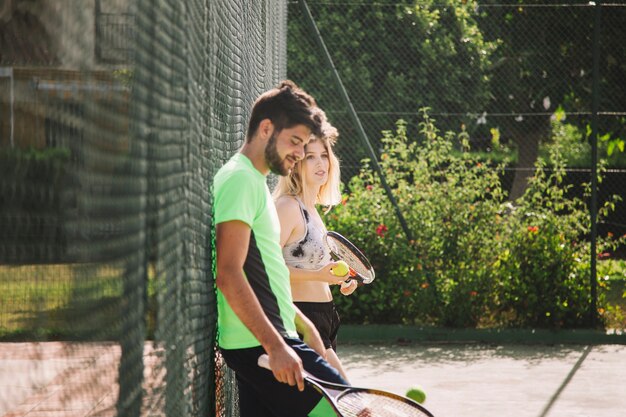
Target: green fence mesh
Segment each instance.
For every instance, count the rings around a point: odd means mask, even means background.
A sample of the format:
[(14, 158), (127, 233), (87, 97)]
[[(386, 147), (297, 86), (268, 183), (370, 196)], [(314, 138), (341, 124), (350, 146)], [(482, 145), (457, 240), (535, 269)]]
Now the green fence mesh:
[[(342, 133), (338, 146), (345, 181), (356, 172), (366, 155), (298, 4), (281, 0), (105, 0), (25, 1), (0, 1), (0, 280), (0, 378), (8, 380), (0, 392), (0, 415), (31, 412), (96, 416), (238, 416), (237, 395), (233, 377), (215, 350), (215, 314), (212, 260), (210, 183), (214, 172), (241, 146), (251, 103), (257, 95), (288, 75), (315, 96)], [(522, 2), (430, 0), (334, 1), (309, 0), (311, 12), (375, 151), (380, 147), (380, 131), (390, 129), (400, 117), (416, 129), (419, 107), (429, 106), (441, 129), (467, 130), (474, 151), (514, 160), (505, 170), (510, 190), (522, 183), (533, 158), (545, 151), (551, 118), (563, 116), (584, 133), (592, 117), (594, 93), (598, 102), (599, 134), (610, 134), (600, 145), (600, 156), (608, 159), (608, 169), (598, 197), (601, 204), (609, 194), (624, 195), (625, 153), (607, 150), (625, 137), (624, 42), (625, 6), (619, 2)], [(590, 144), (582, 139), (570, 147), (568, 180), (576, 185), (590, 180)], [(626, 233), (624, 203), (600, 226), (600, 233)], [(593, 87), (593, 52), (600, 54), (599, 86)], [(598, 6), (601, 10), (599, 43), (593, 41)], [(499, 135), (499, 147), (494, 147), (494, 131)]]
[[(601, 136), (624, 140), (626, 112), (622, 79), (626, 76), (622, 40), (626, 6), (623, 2), (551, 1), (533, 0), (526, 1), (382, 0), (377, 2), (308, 0), (307, 5), (355, 110), (375, 151), (381, 149), (382, 130), (393, 130), (398, 119), (406, 120), (410, 138), (416, 135), (421, 121), (420, 108), (428, 107), (440, 131), (467, 132), (473, 151), (497, 162), (508, 159), (503, 180), (514, 199), (522, 194), (538, 156), (545, 155), (552, 139), (551, 122), (557, 114), (564, 116), (564, 122), (580, 129), (581, 137), (585, 136), (592, 119), (594, 93), (599, 95), (598, 131)], [(370, 157), (349, 114), (303, 10), (301, 1), (289, 2), (288, 77), (296, 80), (316, 97), (340, 132), (337, 148), (342, 161), (342, 176), (346, 182), (357, 172), (364, 157)], [(608, 156), (609, 140), (599, 142), (599, 158), (607, 160), (609, 170), (600, 188), (599, 205), (611, 194), (623, 195), (626, 175), (626, 155), (616, 150)], [(590, 182), (592, 161), (590, 142), (579, 139), (580, 147), (568, 146), (567, 159), (571, 184)], [(622, 205), (599, 227), (602, 233), (626, 234), (626, 205)], [(593, 71), (594, 50), (599, 53), (599, 69)], [(599, 26), (599, 43), (594, 44), (594, 29)], [(599, 75), (598, 87), (593, 86), (594, 72)], [(594, 22), (600, 9), (600, 21)]]
[[(254, 98), (286, 76), (286, 3), (282, 1), (136, 0), (131, 2), (108, 0), (58, 2), (10, 2), (0, 19), (0, 328), (2, 359), (24, 360), (15, 384), (4, 385), (0, 400), (0, 414), (23, 411), (65, 413), (76, 409), (80, 415), (177, 416), (238, 415), (237, 398), (233, 377), (215, 352), (215, 307), (212, 262), (210, 183), (214, 172), (238, 149), (244, 136), (248, 112)], [(2, 369), (2, 379), (10, 369)]]

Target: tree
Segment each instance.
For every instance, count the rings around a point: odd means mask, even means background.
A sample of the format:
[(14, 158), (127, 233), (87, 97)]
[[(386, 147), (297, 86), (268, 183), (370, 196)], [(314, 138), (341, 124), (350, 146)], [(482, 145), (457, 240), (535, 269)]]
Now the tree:
[[(474, 8), (454, 0), (438, 1), (431, 0), (405, 1), (389, 3), (363, 4), (347, 3), (334, 5), (309, 2), (313, 16), (357, 112), (375, 149), (379, 148), (381, 131), (390, 129), (398, 118), (417, 119), (418, 108), (429, 107), (433, 114), (456, 114), (453, 118), (440, 121), (441, 127), (458, 129), (469, 108), (476, 111), (485, 107), (489, 99), (488, 78), (489, 57), (495, 45), (484, 41), (474, 18)], [(298, 9), (290, 9), (288, 48), (288, 75), (313, 94), (340, 130), (339, 152), (352, 158), (351, 163), (358, 169), (358, 159), (367, 156), (363, 150), (353, 149), (359, 140), (346, 117), (344, 108), (332, 79), (331, 71), (320, 58), (319, 50)], [(351, 144), (350, 151), (340, 152), (347, 143)], [(344, 168), (350, 169), (344, 158)]]
[[(569, 116), (569, 121), (582, 126), (589, 123), (592, 106), (594, 7), (583, 7), (577, 6), (561, 7), (551, 6), (544, 1), (518, 1), (518, 5), (513, 7), (502, 7), (496, 0), (481, 3), (479, 25), (485, 39), (499, 44), (492, 58), (493, 64), (491, 71), (493, 97), (487, 109), (488, 114), (503, 114), (508, 116), (489, 121), (498, 126), (502, 137), (511, 139), (518, 147), (518, 169), (509, 198), (515, 199), (523, 194), (538, 154), (539, 142), (549, 136), (550, 116), (560, 105)], [(616, 9), (614, 13), (604, 13), (602, 25), (604, 32), (600, 44), (601, 110), (618, 111), (626, 100), (626, 89), (620, 80), (626, 79), (626, 65), (618, 57), (626, 56), (626, 46), (623, 41), (626, 34), (626, 26), (620, 23), (620, 18), (626, 17), (626, 9)], [(613, 138), (623, 137), (624, 127), (617, 118), (602, 118), (600, 128), (604, 132), (613, 132)]]

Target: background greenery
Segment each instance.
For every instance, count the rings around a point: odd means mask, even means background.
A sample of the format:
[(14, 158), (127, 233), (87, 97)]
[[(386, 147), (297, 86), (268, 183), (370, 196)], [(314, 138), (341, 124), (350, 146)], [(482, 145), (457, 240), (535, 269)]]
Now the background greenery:
[[(364, 160), (361, 172), (347, 184), (345, 200), (326, 217), (328, 228), (346, 234), (370, 257), (379, 277), (375, 282), (362, 288), (352, 297), (335, 297), (347, 323), (397, 323), (462, 327), (517, 327), (565, 328), (588, 327), (598, 323), (622, 326), (620, 306), (607, 303), (605, 290), (600, 292), (597, 311), (590, 315), (590, 246), (585, 240), (592, 226), (584, 199), (567, 193), (572, 186), (565, 183), (566, 163), (560, 146), (553, 144), (546, 160), (540, 159), (525, 194), (514, 205), (507, 201), (500, 177), (503, 166), (490, 166), (470, 153), (466, 134), (441, 134), (432, 118), (425, 111), (416, 137), (408, 137), (406, 122), (399, 121), (394, 131), (384, 132), (381, 165), (388, 182), (413, 234), (413, 241), (407, 241), (378, 177), (370, 169), (368, 159)], [(611, 235), (598, 240), (598, 253), (601, 258), (623, 243), (625, 238)], [(598, 220), (609, 214), (621, 197), (615, 195), (601, 207)], [(609, 283), (602, 275), (598, 281), (599, 287), (606, 290)]]
[[(308, 5), (318, 29), (377, 157), (381, 147), (381, 131), (388, 129), (399, 119), (405, 119), (410, 136), (418, 132), (410, 131), (420, 123), (418, 109), (427, 106), (442, 131), (467, 132), (471, 150), (486, 159), (506, 161), (504, 187), (512, 201), (523, 194), (537, 159), (552, 139), (551, 120), (558, 118), (572, 130), (566, 134), (571, 145), (566, 152), (569, 182), (587, 182), (592, 164), (590, 138), (594, 97), (598, 103), (599, 157), (606, 159), (608, 169), (600, 200), (611, 194), (625, 194), (624, 154), (626, 86), (621, 80), (626, 79), (625, 46), (619, 39), (624, 39), (626, 8), (613, 4), (597, 7), (591, 3), (577, 0), (558, 4), (542, 1), (519, 1), (504, 3), (496, 1), (409, 0), (370, 2), (333, 2), (309, 0)], [(342, 134), (336, 148), (342, 160), (343, 178), (346, 183), (359, 171), (361, 158), (370, 157), (347, 112), (329, 68), (298, 4), (294, 1), (289, 8), (288, 75), (313, 93)], [(626, 233), (626, 208), (622, 205), (600, 225), (600, 232)], [(594, 52), (598, 57), (598, 67), (594, 70)], [(593, 74), (599, 75), (595, 86)]]
[[(328, 215), (329, 226), (355, 240), (375, 262), (380, 279), (351, 297), (337, 297), (345, 320), (351, 323), (398, 323), (466, 327), (531, 327), (564, 328), (593, 326), (625, 327), (619, 306), (622, 301), (621, 278), (598, 279), (598, 310), (590, 313), (592, 256), (597, 257), (599, 278), (607, 260), (619, 260), (624, 250), (622, 235), (626, 233), (626, 207), (619, 197), (626, 194), (624, 142), (626, 78), (624, 31), (625, 8), (574, 0), (566, 3), (539, 1), (496, 1), (410, 0), (367, 2), (334, 2), (308, 0), (309, 9), (395, 197), (414, 237), (408, 242), (366, 151), (317, 45), (298, 4), (289, 4), (288, 74), (315, 96), (341, 133), (337, 146), (346, 188), (346, 201)], [(591, 254), (590, 184), (593, 168), (591, 140), (594, 100), (597, 100), (599, 176), (597, 195), (599, 205), (597, 254)]]
[[(375, 262), (379, 278), (350, 297), (337, 297), (345, 322), (392, 323), (477, 327), (576, 327), (589, 326), (590, 276), (589, 214), (590, 120), (593, 92), (599, 92), (600, 111), (601, 203), (598, 281), (600, 296), (594, 318), (607, 327), (624, 327), (623, 301), (624, 263), (618, 258), (624, 221), (607, 221), (625, 206), (611, 195), (625, 195), (623, 179), (626, 80), (625, 7), (605, 7), (602, 11), (598, 90), (594, 89), (592, 74), (595, 7), (585, 0), (556, 5), (545, 1), (523, 1), (387, 0), (368, 2), (309, 0), (310, 9), (414, 235), (413, 242), (407, 242), (377, 177), (371, 172), (366, 153), (296, 2), (289, 2), (288, 76), (310, 91), (340, 130), (339, 148), (347, 203), (330, 211), (328, 225), (355, 240)], [(186, 200), (187, 186), (173, 181), (190, 139), (202, 135), (181, 133), (181, 145), (151, 156), (163, 173), (148, 171), (157, 191), (148, 195), (159, 207), (168, 227), (157, 234), (150, 214), (136, 196), (145, 189), (129, 178), (144, 171), (142, 163), (99, 172), (100, 162), (117, 168), (120, 155), (97, 148), (107, 140), (89, 137), (85, 155), (93, 151), (95, 166), (80, 167), (81, 181), (98, 187), (81, 190), (94, 217), (68, 224), (61, 200), (72, 197), (64, 183), (68, 169), (78, 170), (67, 149), (0, 150), (2, 220), (1, 249), (16, 266), (0, 266), (0, 333), (56, 337), (88, 333), (89, 325), (103, 329), (90, 335), (105, 338), (119, 333), (119, 323), (111, 319), (129, 307), (120, 293), (139, 290), (145, 276), (121, 289), (128, 266), (105, 267), (95, 263), (104, 252), (116, 259), (142, 252), (126, 250), (116, 229), (145, 233), (161, 245), (159, 262), (188, 268), (178, 245), (168, 243), (210, 226), (205, 207), (199, 204), (192, 217), (181, 217), (173, 206)], [(232, 141), (208, 153), (190, 152), (217, 167), (236, 150), (237, 129)], [(240, 89), (220, 91), (216, 103), (239, 103), (253, 88), (237, 85)], [(532, 178), (517, 200), (509, 198), (515, 176), (529, 171)], [(94, 263), (80, 265), (67, 257), (68, 239)], [(167, 285), (189, 285), (191, 297), (208, 290), (200, 284), (162, 276)], [(215, 130), (230, 136), (233, 120), (219, 109), (221, 119)], [(150, 331), (157, 307), (154, 296), (148, 296), (146, 319)], [(179, 178), (210, 179), (210, 170)], [(119, 198), (114, 211), (107, 193), (114, 189)], [(116, 110), (99, 114), (102, 120), (115, 119)], [(160, 149), (157, 138), (149, 137), (150, 149)], [(142, 77), (121, 80), (132, 88)], [(68, 123), (84, 116), (60, 114)], [(206, 278), (204, 269), (197, 267), (193, 277)], [(165, 106), (157, 112), (164, 117), (174, 108)], [(152, 293), (153, 280), (148, 276), (147, 292)], [(155, 197), (171, 191), (166, 201)], [(193, 218), (193, 228), (180, 225)], [(69, 262), (63, 265), (51, 264), (59, 259)], [(202, 193), (209, 188), (193, 183)], [(77, 326), (84, 315), (86, 326)], [(15, 224), (16, 212), (23, 221)]]

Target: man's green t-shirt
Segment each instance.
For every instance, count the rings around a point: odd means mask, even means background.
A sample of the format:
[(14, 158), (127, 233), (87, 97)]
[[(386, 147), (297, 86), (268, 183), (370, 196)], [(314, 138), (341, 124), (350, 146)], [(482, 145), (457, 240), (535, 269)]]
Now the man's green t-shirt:
[[(238, 220), (250, 226), (251, 232), (247, 255), (244, 265), (244, 273), (270, 322), (283, 337), (298, 337), (295, 326), (295, 308), (292, 302), (289, 271), (284, 261), (280, 244), (280, 225), (275, 206), (266, 182), (266, 177), (257, 170), (249, 159), (241, 153), (237, 153), (219, 170), (214, 179), (214, 224)], [(259, 342), (235, 314), (219, 289), (217, 293), (218, 313), (218, 343), (222, 349), (238, 349), (259, 346)]]

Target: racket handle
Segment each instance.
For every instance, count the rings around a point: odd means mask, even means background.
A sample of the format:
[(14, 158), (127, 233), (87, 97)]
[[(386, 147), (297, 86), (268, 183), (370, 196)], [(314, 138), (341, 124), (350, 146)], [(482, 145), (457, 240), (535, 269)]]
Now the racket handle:
[[(266, 354), (261, 354), (257, 360), (257, 363), (259, 367), (272, 371), (269, 361), (269, 356)], [(311, 377), (311, 375), (305, 370), (303, 370), (302, 373), (304, 377)]]
[(269, 357), (267, 354), (263, 354), (258, 358), (257, 362), (259, 367), (261, 367), (271, 371), (271, 370), (269, 362)]

